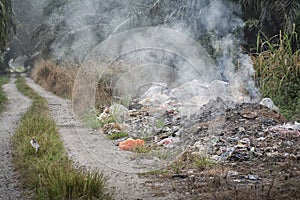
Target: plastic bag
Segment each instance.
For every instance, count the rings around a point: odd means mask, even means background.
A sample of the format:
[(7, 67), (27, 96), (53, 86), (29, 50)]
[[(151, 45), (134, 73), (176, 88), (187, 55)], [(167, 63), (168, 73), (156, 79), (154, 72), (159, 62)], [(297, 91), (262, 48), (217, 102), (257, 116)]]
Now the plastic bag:
[(133, 140), (135, 139), (129, 138), (127, 140), (120, 142), (118, 146), (119, 146), (120, 149), (128, 151), (132, 150), (137, 147), (140, 146), (142, 146), (146, 143), (142, 140), (140, 139)]

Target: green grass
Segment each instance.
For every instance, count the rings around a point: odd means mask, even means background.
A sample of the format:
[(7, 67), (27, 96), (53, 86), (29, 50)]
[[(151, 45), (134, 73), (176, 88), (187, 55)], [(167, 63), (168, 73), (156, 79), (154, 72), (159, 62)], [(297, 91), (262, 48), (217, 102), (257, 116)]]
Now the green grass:
[(155, 127), (158, 128), (164, 128), (166, 126), (163, 120), (162, 119), (158, 119), (156, 122)]
[(197, 169), (201, 171), (214, 166), (217, 164), (211, 159), (207, 156), (194, 156), (193, 161), (193, 166)]
[[(253, 56), (254, 66), (256, 73), (256, 82), (263, 96), (273, 99), (274, 103), (279, 107), (281, 112), (290, 120), (300, 120), (300, 57), (300, 50), (293, 51), (292, 46), (292, 39), (298, 36), (296, 32), (291, 35), (281, 33), (277, 36), (269, 40), (262, 40), (259, 36), (257, 44), (258, 44), (257, 50), (259, 53)], [(272, 41), (276, 39), (280, 42), (277, 44)], [(267, 48), (269, 50), (263, 50)]]
[(153, 147), (146, 145), (137, 145), (132, 151), (139, 154), (143, 154), (151, 152), (151, 151), (153, 148)]
[(107, 139), (112, 140), (116, 140), (122, 138), (127, 137), (130, 135), (126, 132), (115, 132), (117, 133), (113, 133), (109, 135), (107, 135)]
[[(112, 199), (112, 195), (108, 190), (106, 184), (106, 178), (102, 173), (89, 171), (83, 168), (75, 168), (71, 160), (67, 157), (57, 129), (55, 123), (48, 113), (48, 106), (46, 100), (37, 94), (26, 84), (25, 79), (21, 78), (16, 81), (17, 88), (25, 95), (33, 99), (33, 103), (28, 112), (23, 117), (13, 138), (13, 161), (20, 174), (22, 185), (29, 190), (33, 192), (31, 199)], [(31, 137), (36, 139), (40, 146), (40, 150), (36, 153), (30, 144)]]
[(102, 120), (98, 120), (97, 117), (98, 115), (95, 113), (91, 112), (87, 114), (82, 117), (82, 119), (84, 123), (85, 126), (90, 128), (97, 129), (101, 128), (106, 124), (113, 123), (117, 122), (116, 121), (113, 115), (111, 115), (107, 118)]
[(103, 125), (98, 119), (97, 121), (96, 114), (97, 113), (89, 113), (85, 115), (82, 118), (83, 121), (85, 126), (93, 129), (98, 129), (104, 126)]
[(5, 76), (0, 76), (0, 112), (2, 112), (4, 110), (6, 102), (7, 102), (7, 98), (4, 92), (3, 91), (2, 86), (7, 83), (9, 82), (9, 77)]
[(147, 172), (137, 173), (142, 176), (149, 175), (168, 175), (169, 173), (170, 172), (164, 169), (160, 169), (156, 170), (152, 170)]

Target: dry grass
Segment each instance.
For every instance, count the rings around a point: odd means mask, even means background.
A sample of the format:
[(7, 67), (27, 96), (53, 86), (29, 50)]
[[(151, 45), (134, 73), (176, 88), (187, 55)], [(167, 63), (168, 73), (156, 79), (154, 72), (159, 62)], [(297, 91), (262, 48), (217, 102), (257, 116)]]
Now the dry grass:
[[(34, 81), (46, 89), (50, 91), (59, 96), (66, 98), (72, 98), (72, 96), (78, 96), (72, 92), (81, 92), (87, 90), (86, 86), (89, 85), (95, 86), (95, 88), (89, 88), (92, 90), (96, 89), (95, 94), (95, 105), (98, 109), (102, 105), (108, 105), (111, 103), (112, 89), (112, 80), (114, 77), (113, 73), (109, 72), (97, 83), (92, 82), (90, 81), (96, 80), (96, 73), (92, 72), (83, 72), (84, 74), (78, 74), (80, 66), (71, 62), (66, 62), (62, 64), (58, 64), (53, 61), (49, 60), (42, 60), (35, 65), (31, 75)], [(76, 102), (77, 101), (83, 102), (86, 101), (90, 101), (90, 99), (85, 99), (84, 100), (85, 96), (81, 94), (80, 99), (72, 99)], [(75, 81), (76, 81), (80, 84), (75, 85)], [(80, 81), (75, 79), (79, 77)], [(76, 90), (73, 90), (76, 85)]]
[(35, 66), (32, 72), (32, 79), (46, 89), (53, 92), (54, 94), (67, 98), (71, 98), (72, 94), (72, 91), (77, 72), (78, 72), (79, 66), (75, 64), (71, 63), (66, 63), (62, 65), (57, 65), (55, 62), (47, 60), (47, 61), (43, 60), (43, 61), (38, 62)]

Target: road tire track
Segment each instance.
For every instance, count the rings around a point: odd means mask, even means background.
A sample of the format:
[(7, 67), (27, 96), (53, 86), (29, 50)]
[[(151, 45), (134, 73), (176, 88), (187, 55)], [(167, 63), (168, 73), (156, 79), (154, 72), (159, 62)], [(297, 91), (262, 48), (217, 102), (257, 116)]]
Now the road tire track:
[(12, 164), (12, 138), (20, 121), (23, 114), (27, 111), (31, 104), (31, 100), (18, 91), (14, 83), (16, 78), (12, 78), (9, 83), (4, 85), (3, 89), (8, 99), (8, 103), (4, 111), (0, 115), (0, 143), (1, 141), (0, 150), (0, 200), (19, 200), (23, 199), (22, 196), (22, 192), (19, 187), (18, 175)]
[[(138, 164), (134, 163), (130, 158), (131, 152), (121, 151), (110, 141), (106, 140), (103, 135), (97, 131), (83, 127), (78, 119), (73, 115), (72, 102), (69, 100), (61, 98), (46, 90), (29, 78), (26, 78), (27, 84), (41, 96), (47, 100), (52, 118), (54, 119), (59, 130), (60, 135), (69, 157), (79, 166), (83, 166), (92, 169), (103, 171), (109, 178), (108, 182), (111, 187), (115, 189), (115, 193), (114, 198), (117, 199), (127, 200), (142, 199), (154, 199), (155, 194), (146, 187), (145, 186), (147, 179), (139, 177), (136, 173), (141, 169), (137, 168)], [(168, 199), (171, 197), (161, 197), (156, 199)]]

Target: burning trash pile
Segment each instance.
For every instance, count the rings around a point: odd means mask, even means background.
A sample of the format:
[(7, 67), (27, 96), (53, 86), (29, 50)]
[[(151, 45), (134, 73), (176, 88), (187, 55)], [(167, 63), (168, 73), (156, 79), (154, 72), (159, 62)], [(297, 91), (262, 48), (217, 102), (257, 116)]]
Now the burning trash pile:
[[(197, 139), (193, 147), (195, 153), (206, 153), (216, 160), (221, 161), (235, 162), (239, 161), (249, 161), (257, 159), (262, 159), (273, 158), (277, 160), (283, 160), (287, 158), (300, 160), (300, 147), (299, 143), (300, 129), (299, 123), (295, 122), (295, 124), (287, 123), (285, 119), (278, 112), (260, 104), (252, 103), (233, 104), (229, 105), (220, 99), (217, 99), (202, 107), (198, 117), (199, 122), (189, 129)], [(218, 107), (224, 107), (223, 111), (215, 112)], [(223, 114), (218, 116), (218, 112)]]
[(103, 132), (108, 135), (117, 135), (121, 137), (114, 137), (121, 150), (132, 150), (138, 146), (156, 147), (174, 149), (178, 148), (191, 150), (193, 155), (206, 155), (216, 161), (223, 162), (238, 162), (269, 158), (278, 159), (284, 159), (288, 157), (294, 159), (300, 160), (300, 151), (299, 140), (300, 132), (299, 123), (295, 122), (295, 124), (287, 123), (286, 119), (279, 114), (276, 107), (270, 99), (263, 99), (261, 103), (249, 102), (236, 102), (234, 97), (229, 92), (229, 86), (224, 82), (220, 81), (216, 81), (208, 85), (204, 85), (195, 80), (173, 89), (167, 88), (166, 84), (155, 84), (151, 87), (138, 99), (132, 100), (127, 108), (121, 105), (115, 104), (108, 108), (104, 109), (103, 113), (99, 116), (99, 120), (104, 120), (109, 116), (113, 116), (113, 122), (103, 125)]

